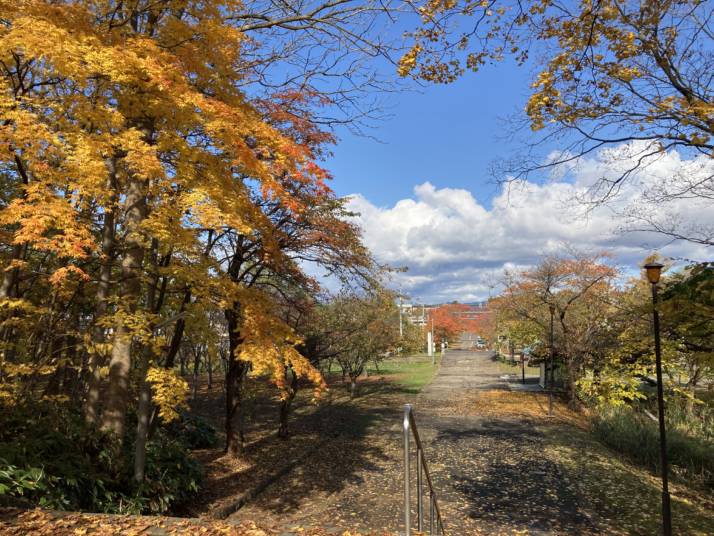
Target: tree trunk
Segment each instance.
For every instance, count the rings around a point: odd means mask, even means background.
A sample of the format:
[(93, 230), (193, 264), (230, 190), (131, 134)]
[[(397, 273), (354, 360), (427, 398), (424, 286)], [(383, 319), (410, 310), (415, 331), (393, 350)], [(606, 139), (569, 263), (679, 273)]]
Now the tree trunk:
[[(147, 216), (146, 185), (143, 181), (135, 179), (130, 181), (125, 198), (126, 212), (125, 225), (127, 235), (125, 241), (126, 247), (121, 264), (122, 283), (120, 289), (120, 298), (126, 314), (132, 315), (137, 309), (141, 294), (141, 272), (145, 250), (140, 226)], [(105, 408), (102, 417), (102, 429), (111, 433), (120, 439), (124, 436), (126, 414), (129, 402), (129, 386), (130, 380), (132, 332), (130, 327), (120, 315), (116, 325), (109, 367), (109, 377)]]
[(67, 366), (62, 387), (61, 392), (66, 395), (72, 400), (76, 397), (79, 386), (81, 363), (78, 358), (77, 349), (77, 338), (70, 334), (66, 336), (66, 347), (65, 351)]
[(577, 385), (576, 385), (579, 374), (579, 370), (577, 365), (573, 361), (568, 368), (568, 380), (569, 400), (569, 404), (571, 408), (577, 407)]
[(55, 396), (59, 394), (63, 376), (65, 373), (65, 365), (61, 358), (61, 349), (62, 339), (59, 337), (52, 337), (48, 344), (48, 352), (50, 359), (57, 362), (56, 368), (50, 377), (43, 391), (43, 396)]
[(291, 377), (290, 386), (286, 398), (281, 401), (280, 410), (280, 419), (278, 433), (278, 437), (286, 440), (289, 436), (289, 416), (292, 403), (297, 393), (299, 386), (298, 378), (292, 368), (286, 367), (285, 372), (286, 376), (290, 371)]
[[(16, 266), (0, 272), (0, 300), (15, 298), (19, 295), (19, 289), (18, 284), (20, 272), (20, 268)], [(8, 323), (3, 322), (4, 326), (0, 330), (0, 339), (5, 343), (4, 354), (5, 361), (14, 361), (16, 352), (17, 334), (12, 322)], [(28, 243), (20, 243), (12, 245), (12, 253), (9, 259), (10, 263), (21, 260), (27, 256), (28, 250)], [(27, 186), (29, 183), (29, 175), (25, 166), (20, 157), (15, 153), (13, 156), (22, 185)], [(16, 313), (13, 307), (4, 312), (0, 320), (13, 317)], [(25, 188), (20, 188), (20, 199), (26, 199), (26, 192)]]
[(207, 354), (206, 362), (207, 374), (208, 375), (207, 388), (209, 391), (211, 390), (213, 385), (212, 370), (212, 359), (210, 354)]
[[(139, 398), (137, 408), (137, 427), (135, 444), (134, 467), (134, 480), (136, 484), (141, 484), (144, 479), (146, 460), (146, 445), (148, 441), (152, 410), (151, 387), (147, 379), (147, 375), (152, 359), (152, 351), (150, 346), (145, 346), (140, 354), (139, 375)], [(147, 309), (157, 315), (161, 306), (157, 301), (157, 294), (159, 287), (158, 258), (158, 240), (154, 238), (151, 243), (150, 257), (153, 279), (148, 289), (146, 301)]]
[(148, 440), (150, 421), (152, 411), (151, 396), (151, 387), (146, 378), (149, 364), (150, 356), (147, 349), (142, 353), (139, 373), (140, 375), (140, 384), (139, 399), (137, 409), (137, 432), (135, 444), (134, 469), (134, 481), (138, 484), (142, 483), (144, 479), (146, 460), (146, 444)]
[(244, 439), (243, 419), (237, 417), (242, 417), (242, 390), (244, 379), (248, 369), (248, 362), (239, 359), (241, 345), (243, 341), (239, 329), (240, 312), (236, 308), (225, 310), (229, 334), (229, 347), (228, 366), (225, 383), (226, 395), (226, 407), (225, 424), (226, 442), (225, 451), (235, 458), (243, 452)]
[(226, 442), (225, 451), (232, 456), (236, 457), (242, 453), (245, 439), (243, 426), (242, 409), (242, 392), (243, 382), (247, 368), (247, 362), (236, 359), (232, 359), (229, 363), (228, 372), (226, 376), (226, 409), (225, 424)]
[[(0, 299), (12, 298), (13, 296), (12, 292), (15, 281), (19, 274), (19, 269), (16, 267), (4, 272), (2, 283), (0, 283)], [(21, 256), (23, 248), (23, 244), (14, 244), (12, 250), (11, 261), (19, 260)]]
[[(180, 349), (183, 335), (185, 328), (185, 319), (182, 315), (176, 322), (175, 327), (163, 366), (168, 369), (172, 369), (175, 363), (175, 359)], [(184, 298), (178, 313), (182, 313), (186, 310), (186, 306), (190, 303), (191, 297), (191, 292), (190, 288), (187, 288), (184, 293)]]
[[(173, 368), (176, 356), (180, 349), (185, 326), (185, 318), (182, 317), (177, 320), (168, 350), (162, 366), (167, 369)], [(153, 437), (158, 427), (158, 411), (156, 407), (153, 407), (151, 413), (149, 424), (149, 438)], [(190, 304), (191, 293), (190, 289), (186, 289), (183, 301), (178, 313), (184, 313), (186, 305)]]
[(198, 348), (194, 348), (194, 358), (193, 375), (192, 396), (192, 400), (196, 401), (199, 381), (200, 357), (201, 353), (200, 346)]
[[(96, 426), (98, 422), (101, 379), (100, 370), (106, 358), (106, 350), (102, 347), (106, 344), (105, 329), (99, 325), (98, 320), (105, 316), (108, 305), (107, 301), (110, 294), (110, 288), (115, 232), (114, 195), (112, 195), (104, 210), (102, 237), (102, 260), (100, 265), (99, 278), (97, 287), (94, 326), (92, 335), (94, 346), (90, 354), (88, 388), (84, 409), (85, 419), (88, 424)], [(111, 192), (115, 192), (116, 162), (114, 158), (109, 161), (109, 187)]]
[[(19, 276), (19, 268), (15, 267), (3, 273), (2, 282), (0, 282), (0, 299), (10, 298), (14, 297), (13, 291), (16, 281)], [(22, 183), (26, 187), (29, 183), (29, 175), (25, 166), (18, 154), (13, 154), (14, 161)], [(19, 260), (22, 256), (24, 248), (24, 244), (14, 244), (12, 250), (11, 261)], [(22, 188), (20, 196), (22, 200), (26, 197), (26, 193)]]
[(356, 398), (357, 382), (356, 376), (350, 375), (350, 398)]
[(63, 363), (62, 365), (58, 365), (48, 381), (43, 393), (43, 396), (56, 396), (61, 393), (61, 388), (66, 371), (66, 367)]

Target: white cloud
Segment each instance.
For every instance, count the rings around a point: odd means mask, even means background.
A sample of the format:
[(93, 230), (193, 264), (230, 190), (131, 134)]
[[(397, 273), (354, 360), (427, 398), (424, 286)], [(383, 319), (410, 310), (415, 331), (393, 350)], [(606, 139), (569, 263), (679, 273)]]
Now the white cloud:
[(428, 182), (415, 186), (413, 198), (399, 200), (393, 207), (377, 207), (359, 193), (351, 198), (350, 209), (358, 213), (366, 244), (372, 249), (379, 261), (408, 268), (407, 273), (397, 276), (397, 284), (414, 297), (427, 301), (478, 300), (488, 297), (489, 287), (499, 280), (505, 267), (520, 268), (533, 264), (540, 255), (561, 250), (566, 244), (585, 251), (612, 251), (620, 265), (633, 267), (655, 248), (667, 256), (704, 260), (711, 257), (711, 248), (682, 241), (673, 242), (662, 235), (639, 231), (625, 232), (636, 210), (658, 215), (683, 227), (695, 224), (706, 229), (714, 229), (714, 204), (711, 200), (679, 198), (664, 202), (655, 195), (665, 185), (671, 189), (677, 182), (676, 178), (714, 177), (714, 162), (707, 158), (684, 160), (674, 151), (651, 160), (624, 185), (613, 203), (596, 208), (585, 214), (582, 206), (573, 200), (586, 194), (601, 177), (616, 177), (636, 156), (632, 146), (622, 146), (614, 150), (604, 151), (592, 158), (582, 159), (566, 173), (554, 173), (555, 180), (539, 184), (528, 182), (503, 188), (487, 208), (466, 189), (438, 188)]

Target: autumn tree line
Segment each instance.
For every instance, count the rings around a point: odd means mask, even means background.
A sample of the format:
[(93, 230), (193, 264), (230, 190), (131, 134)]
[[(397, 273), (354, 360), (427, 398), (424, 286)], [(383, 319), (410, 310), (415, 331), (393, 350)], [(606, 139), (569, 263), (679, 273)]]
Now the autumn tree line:
[[(516, 180), (626, 141), (631, 143), (623, 173), (597, 181), (586, 203), (608, 203), (645, 166), (670, 149), (696, 157), (704, 174), (680, 174), (643, 193), (644, 201), (661, 205), (685, 199), (711, 200), (712, 109), (712, 4), (698, 0), (628, 3), (611, 0), (573, 4), (557, 2), (343, 0), (294, 2), (220, 0), (0, 0), (0, 397), (2, 404), (0, 496), (40, 497), (54, 507), (163, 512), (196, 486), (195, 466), (164, 430), (188, 395), (180, 367), (189, 350), (208, 367), (215, 355), (224, 355), (226, 451), (237, 456), (241, 452), (240, 406), (247, 373), (269, 377), (289, 409), (292, 394), (303, 381), (324, 392), (319, 359), (340, 354), (351, 377), (357, 378), (366, 355), (393, 347), (393, 302), (383, 290), (384, 271), (365, 248), (345, 203), (326, 185), (330, 174), (319, 165), (335, 140), (332, 127), (343, 124), (357, 131), (382, 115), (370, 92), (396, 89), (374, 65), (389, 64), (402, 76), (444, 84), (512, 54), (520, 64), (539, 53), (545, 60), (524, 113), (534, 140), (504, 175)], [(578, 314), (600, 290), (634, 306), (606, 309), (625, 331), (645, 322), (636, 285), (618, 286), (599, 260), (589, 260), (583, 273), (567, 268), (545, 294), (531, 291), (545, 275), (520, 274), (513, 280), (513, 322), (542, 341), (544, 297), (558, 296), (558, 349), (569, 370), (571, 393), (591, 379), (594, 390), (603, 393), (609, 379), (650, 359), (643, 343), (624, 353), (615, 351), (620, 333), (601, 317), (587, 328)], [(709, 371), (698, 359), (710, 352), (708, 328), (698, 322), (707, 311), (708, 265), (675, 275), (669, 303), (694, 302), (695, 311), (670, 326), (670, 364), (695, 363), (685, 378), (696, 383)], [(705, 224), (682, 225), (676, 213), (662, 219), (637, 207), (627, 214), (639, 227), (711, 247), (713, 230)], [(415, 15), (406, 48), (390, 35), (391, 23)], [(327, 300), (315, 272), (328, 273), (345, 290)], [(562, 152), (544, 162), (541, 150), (562, 140)], [(529, 299), (535, 300), (527, 322), (516, 313)], [(366, 326), (378, 334), (372, 342), (355, 337)], [(613, 379), (612, 394), (628, 390)], [(334, 330), (333, 317), (346, 323)]]
[[(642, 275), (630, 275), (618, 268), (606, 254), (571, 253), (544, 257), (538, 265), (525, 271), (507, 273), (505, 291), (491, 301), (496, 320), (492, 337), (507, 341), (519, 349), (530, 349), (538, 360), (547, 361), (550, 356), (551, 310), (553, 322), (553, 349), (556, 362), (563, 367), (564, 388), (571, 400), (618, 403), (640, 397), (639, 384), (653, 378), (654, 352), (652, 325), (652, 300), (650, 284)], [(661, 282), (659, 310), (662, 319), (663, 357), (671, 388), (694, 402), (699, 388), (706, 388), (714, 379), (714, 335), (710, 323), (713, 305), (709, 295), (714, 284), (714, 271), (709, 262), (668, 271)]]
[[(619, 268), (608, 254), (589, 254), (568, 251), (546, 256), (535, 267), (506, 274), (504, 291), (490, 302), (495, 315), (491, 340), (515, 351), (528, 353), (532, 362), (545, 364), (547, 386), (561, 393), (572, 406), (586, 409), (594, 415), (594, 427), (610, 445), (635, 457), (650, 456), (645, 461), (654, 467), (658, 462), (654, 398), (656, 385), (651, 285), (644, 275)], [(714, 384), (714, 330), (711, 325), (714, 312), (714, 264), (706, 262), (669, 267), (660, 281), (658, 307), (661, 323), (662, 351), (666, 408), (672, 435), (670, 448), (677, 451), (671, 455), (687, 476), (712, 485), (714, 474), (711, 455), (714, 444), (712, 434), (712, 388)], [(550, 375), (551, 354), (556, 372)]]
[[(357, 100), (354, 87), (321, 89), (313, 76), (368, 77), (354, 58), (381, 52), (381, 46), (353, 28), (387, 7), (338, 9), (330, 3), (301, 13), (269, 3), (166, 1), (96, 2), (0, 1), (0, 105), (2, 109), (0, 187), (0, 400), (3, 412), (1, 496), (25, 497), (55, 507), (134, 511), (165, 511), (197, 488), (197, 464), (176, 444), (166, 426), (177, 421), (189, 394), (186, 366), (192, 367), (194, 380), (220, 362), (225, 394), (225, 451), (239, 457), (244, 440), (240, 416), (244, 386), (248, 373), (269, 378), (283, 402), (274, 427), (287, 438), (290, 405), (300, 384), (310, 384), (317, 398), (327, 389), (319, 365), (326, 358), (343, 360), (351, 377), (361, 374), (360, 362), (398, 346), (398, 325), (393, 297), (383, 286), (386, 268), (378, 265), (363, 244), (352, 214), (328, 186), (329, 173), (318, 165), (333, 141), (332, 122), (352, 120)], [(326, 36), (349, 36), (349, 41), (328, 66), (329, 50), (300, 63), (301, 75), (276, 82), (271, 69), (289, 72), (297, 55), (318, 48)], [(340, 290), (331, 298), (315, 273), (325, 273)]]

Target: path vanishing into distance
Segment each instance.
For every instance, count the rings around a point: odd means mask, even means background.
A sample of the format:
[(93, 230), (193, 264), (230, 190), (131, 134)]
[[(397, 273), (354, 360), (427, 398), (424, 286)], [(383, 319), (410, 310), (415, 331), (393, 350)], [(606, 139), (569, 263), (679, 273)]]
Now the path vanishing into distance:
[(594, 528), (587, 515), (581, 512), (576, 492), (565, 476), (552, 461), (541, 455), (543, 438), (535, 423), (518, 416), (511, 417), (490, 415), (474, 416), (473, 408), (479, 404), (479, 393), (498, 397), (498, 391), (525, 390), (539, 390), (536, 378), (530, 377), (526, 387), (515, 381), (508, 381), (492, 352), (456, 348), (448, 351), (434, 380), (418, 395), (415, 405), (417, 421), (442, 505), (447, 526), (453, 534), (497, 534), (518, 532), (532, 534), (580, 534), (592, 532)]
[[(569, 533), (578, 535), (592, 531), (590, 520), (580, 512), (576, 492), (553, 463), (539, 455), (541, 435), (534, 423), (518, 418), (486, 417), (463, 414), (460, 408), (473, 406), (471, 401), (479, 392), (508, 391), (515, 385), (507, 381), (501, 368), (491, 352), (473, 350), (466, 336), (457, 348), (447, 350), (435, 379), (418, 394), (404, 398), (400, 403), (392, 397), (386, 397), (383, 406), (372, 404), (369, 411), (380, 415), (364, 432), (358, 425), (353, 436), (346, 430), (341, 448), (315, 454), (314, 465), (309, 459), (279, 483), (233, 515), (234, 520), (259, 520), (282, 530), (284, 534), (298, 534), (301, 527), (321, 526), (336, 534), (345, 529), (403, 531), (403, 462), (401, 417), (404, 403), (412, 403), (448, 533), (455, 535), (512, 533), (518, 529), (533, 534)], [(316, 468), (327, 482), (318, 489), (305, 487), (305, 478)]]
[(432, 408), (434, 404), (438, 406), (444, 403), (448, 403), (465, 394), (480, 390), (503, 389), (508, 389), (508, 384), (502, 379), (503, 373), (492, 359), (493, 352), (485, 351), (476, 351), (461, 348), (469, 345), (469, 340), (465, 339), (456, 349), (448, 350), (442, 359), (439, 370), (432, 382), (424, 388), (417, 398), (416, 407), (421, 410)]

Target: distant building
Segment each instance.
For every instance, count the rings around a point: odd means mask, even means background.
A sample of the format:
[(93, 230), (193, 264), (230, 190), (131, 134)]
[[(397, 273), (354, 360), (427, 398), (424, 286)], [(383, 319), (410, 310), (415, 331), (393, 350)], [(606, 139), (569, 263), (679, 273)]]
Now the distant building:
[(414, 325), (421, 326), (425, 326), (429, 317), (430, 311), (439, 305), (427, 305), (406, 303), (402, 303), (401, 306), (402, 315), (407, 321)]
[(476, 305), (469, 304), (465, 304), (469, 309), (456, 310), (451, 313), (458, 318), (465, 320), (478, 320), (484, 315), (489, 314), (489, 309), (485, 303), (480, 303)]
[(452, 315), (464, 321), (473, 321), (478, 320), (489, 313), (487, 302), (475, 302), (477, 303), (461, 304), (448, 303), (442, 304), (433, 304), (429, 305), (423, 304), (401, 303), (401, 311), (404, 318), (413, 325), (422, 326), (426, 326), (431, 311), (445, 305), (458, 305), (458, 308), (454, 308), (451, 312)]

